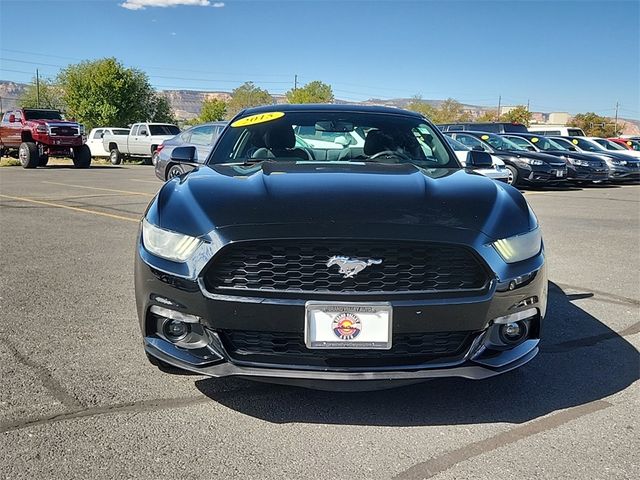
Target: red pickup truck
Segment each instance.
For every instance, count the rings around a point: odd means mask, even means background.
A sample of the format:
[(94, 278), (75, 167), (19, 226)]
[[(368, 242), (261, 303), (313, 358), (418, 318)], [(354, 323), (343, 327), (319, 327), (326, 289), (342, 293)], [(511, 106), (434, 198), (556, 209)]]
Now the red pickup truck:
[(33, 168), (46, 165), (50, 156), (62, 156), (72, 158), (75, 168), (89, 168), (91, 161), (91, 153), (85, 142), (84, 127), (76, 122), (65, 121), (59, 111), (53, 110), (24, 108), (6, 112), (3, 116), (0, 125), (0, 154), (16, 155), (24, 168)]

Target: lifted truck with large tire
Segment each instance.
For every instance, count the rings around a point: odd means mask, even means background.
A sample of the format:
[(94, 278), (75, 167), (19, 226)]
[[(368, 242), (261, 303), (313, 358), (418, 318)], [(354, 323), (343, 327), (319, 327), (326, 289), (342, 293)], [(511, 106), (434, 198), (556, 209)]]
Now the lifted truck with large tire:
[(89, 168), (91, 161), (91, 152), (85, 143), (84, 126), (75, 122), (65, 121), (58, 110), (24, 108), (6, 112), (3, 116), (0, 125), (0, 154), (13, 156), (18, 158), (23, 168), (35, 168), (41, 166), (46, 166), (50, 156), (65, 157), (72, 158), (75, 168)]
[(124, 158), (133, 157), (142, 158), (147, 165), (151, 165), (157, 148), (166, 140), (170, 139), (181, 132), (177, 125), (161, 123), (136, 123), (132, 125), (128, 135), (106, 134), (103, 137), (103, 143), (104, 149), (110, 152), (110, 160), (112, 164), (117, 165), (121, 163)]

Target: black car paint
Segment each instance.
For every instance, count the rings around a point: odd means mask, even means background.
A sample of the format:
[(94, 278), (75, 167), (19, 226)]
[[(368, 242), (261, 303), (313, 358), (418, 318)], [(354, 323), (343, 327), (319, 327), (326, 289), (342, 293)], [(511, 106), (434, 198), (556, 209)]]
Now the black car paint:
[[(460, 169), (423, 169), (415, 166), (362, 163), (329, 164), (266, 161), (252, 166), (215, 164), (215, 147), (205, 165), (185, 176), (167, 181), (144, 213), (148, 222), (169, 230), (205, 239), (210, 250), (182, 265), (158, 257), (147, 251), (139, 238), (135, 266), (136, 302), (147, 354), (181, 368), (215, 376), (236, 375), (268, 377), (285, 381), (415, 379), (446, 375), (482, 378), (507, 371), (529, 361), (535, 354), (546, 307), (547, 285), (543, 251), (528, 260), (507, 265), (489, 243), (528, 231), (538, 224), (522, 194), (512, 187)], [(219, 250), (230, 243), (254, 240), (322, 238), (408, 240), (457, 245), (472, 249), (486, 268), (490, 282), (481, 294), (466, 294), (358, 295), (316, 295), (314, 299), (363, 302), (384, 298), (394, 307), (393, 332), (482, 331), (498, 316), (524, 309), (523, 300), (534, 299), (540, 315), (531, 332), (531, 339), (510, 351), (482, 353), (472, 359), (465, 357), (448, 369), (442, 364), (373, 369), (369, 372), (311, 368), (299, 365), (275, 368), (266, 365), (237, 362), (227, 355), (223, 345), (214, 345), (220, 358), (180, 349), (156, 337), (148, 320), (151, 305), (168, 306), (198, 316), (211, 331), (228, 328), (252, 330), (302, 332), (306, 297), (295, 292), (251, 298), (210, 294), (203, 288), (202, 275)], [(372, 108), (378, 114), (406, 114), (394, 109)], [(239, 117), (275, 109), (267, 107), (242, 112)], [(511, 290), (510, 286), (518, 277), (528, 279)], [(362, 107), (331, 106), (314, 108), (356, 108), (362, 112)], [(311, 107), (277, 106), (278, 110)]]
[[(459, 131), (452, 131), (446, 133), (454, 139), (461, 135), (470, 135), (474, 137), (484, 144), (485, 150), (498, 157), (505, 162), (506, 166), (511, 166), (517, 170), (518, 178), (517, 185), (528, 185), (557, 183), (566, 181), (566, 174), (561, 178), (556, 177), (555, 171), (562, 170), (566, 172), (567, 168), (567, 163), (563, 160), (558, 160), (555, 156), (544, 153), (534, 152), (523, 150), (499, 150), (492, 147), (482, 139), (482, 136), (493, 132)], [(544, 161), (543, 165), (530, 165), (522, 160), (527, 158)]]
[[(609, 169), (604, 161), (584, 153), (567, 150), (542, 150), (532, 143), (534, 151), (556, 156), (566, 161), (568, 172), (567, 179), (571, 181), (582, 182), (592, 181), (599, 182), (609, 179)], [(531, 142), (532, 139), (536, 138), (543, 139), (552, 137), (546, 137), (532, 133), (527, 134), (519, 133), (506, 133), (501, 135), (507, 138), (512, 137), (519, 137)], [(573, 164), (569, 159), (581, 160), (589, 162), (590, 166), (578, 165)]]

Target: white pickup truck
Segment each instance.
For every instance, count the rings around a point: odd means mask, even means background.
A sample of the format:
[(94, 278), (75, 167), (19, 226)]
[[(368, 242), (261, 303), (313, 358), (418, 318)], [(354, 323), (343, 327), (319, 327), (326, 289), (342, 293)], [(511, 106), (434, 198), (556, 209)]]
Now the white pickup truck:
[(176, 125), (160, 123), (137, 123), (132, 125), (129, 135), (105, 134), (103, 138), (103, 145), (104, 149), (110, 152), (109, 157), (112, 164), (117, 165), (121, 163), (124, 157), (136, 157), (143, 158), (146, 164), (151, 164), (151, 158), (158, 146), (164, 141), (169, 139), (180, 133), (180, 129)]

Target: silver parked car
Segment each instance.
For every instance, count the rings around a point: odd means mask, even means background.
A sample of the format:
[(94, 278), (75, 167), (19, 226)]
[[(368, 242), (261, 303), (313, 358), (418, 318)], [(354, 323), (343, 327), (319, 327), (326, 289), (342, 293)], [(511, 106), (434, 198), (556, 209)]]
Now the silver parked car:
[[(219, 121), (197, 125), (190, 128), (170, 139), (163, 142), (157, 149), (153, 159), (155, 167), (155, 172), (157, 177), (164, 181), (191, 171), (205, 161), (217, 139), (228, 123), (229, 122)], [(171, 154), (174, 148), (181, 146), (193, 146), (196, 150), (196, 156), (193, 163), (189, 162), (183, 162), (177, 163), (171, 161)]]

